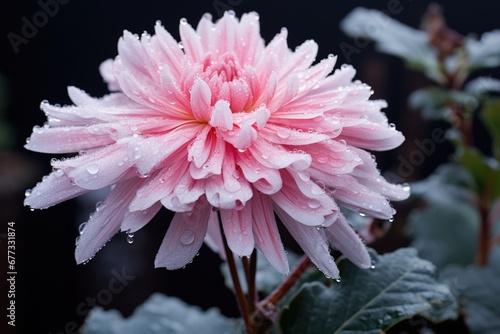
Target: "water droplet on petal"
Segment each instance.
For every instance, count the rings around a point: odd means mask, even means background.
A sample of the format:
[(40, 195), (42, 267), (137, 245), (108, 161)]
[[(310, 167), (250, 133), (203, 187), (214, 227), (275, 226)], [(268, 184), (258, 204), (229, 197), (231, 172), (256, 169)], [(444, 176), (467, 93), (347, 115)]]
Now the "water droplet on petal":
[(339, 278), (341, 277), (337, 278), (334, 280), (338, 283), (342, 282), (341, 281), (341, 278)]
[(181, 244), (187, 246), (193, 243), (195, 238), (195, 236), (194, 232), (190, 230), (185, 230), (187, 231), (184, 231), (180, 239)]
[(161, 26), (162, 25), (162, 21), (161, 20), (157, 20), (155, 24), (158, 26)]
[(81, 225), (80, 223), (78, 230), (80, 235), (82, 235), (85, 227), (86, 225), (86, 223), (82, 223)]
[(308, 202), (308, 206), (313, 209), (314, 209), (318, 208), (321, 204), (320, 201), (319, 201), (315, 199), (311, 198)]
[(180, 20), (180, 24), (187, 24), (188, 22), (186, 18), (181, 18)]
[(97, 201), (95, 208), (96, 208), (96, 212), (98, 212), (103, 208), (104, 204), (104, 202), (103, 201), (99, 201), (98, 203)]
[(75, 240), (75, 245), (78, 246), (80, 238), (80, 236), (77, 236)]
[(31, 195), (32, 191), (32, 189), (27, 189), (25, 192), (25, 197), (29, 197)]
[(396, 125), (394, 123), (390, 123), (389, 126), (389, 128), (394, 129), (396, 128)]
[(94, 175), (98, 173), (99, 169), (98, 165), (96, 163), (92, 163), (86, 166), (86, 168), (87, 172), (92, 175)]

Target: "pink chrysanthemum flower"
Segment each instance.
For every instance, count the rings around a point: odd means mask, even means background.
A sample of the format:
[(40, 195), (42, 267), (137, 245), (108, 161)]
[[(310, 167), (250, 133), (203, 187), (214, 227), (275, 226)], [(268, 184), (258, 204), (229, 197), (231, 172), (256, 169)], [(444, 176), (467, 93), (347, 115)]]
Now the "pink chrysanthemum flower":
[(218, 215), (213, 208), (219, 210), (223, 229), (230, 249), (239, 256), (249, 256), (256, 246), (279, 272), (288, 273), (289, 267), (274, 213), (317, 267), (330, 277), (339, 277), (338, 270), (329, 251), (329, 246), (339, 250), (361, 267), (370, 267), (371, 261), (363, 243), (346, 221), (338, 206), (381, 219), (390, 219), (395, 213), (388, 201), (408, 198), (408, 188), (391, 184), (381, 177), (373, 157), (366, 150), (386, 150), (399, 146), (405, 138), (390, 125), (381, 110), (387, 104), (383, 101), (370, 101), (371, 88), (353, 80), (355, 69), (345, 65), (330, 75), (337, 59), (332, 55), (313, 66), (318, 47), (314, 41), (307, 41), (292, 51), (287, 46), (287, 32), (284, 28), (266, 47), (259, 31), (259, 16), (255, 13), (245, 14), (239, 21), (231, 12), (213, 24), (210, 15), (204, 15), (195, 31), (183, 18), (180, 23), (181, 42), (177, 42), (158, 22), (153, 36), (144, 33), (141, 38), (126, 31), (118, 44), (118, 57), (103, 63), (100, 70), (112, 93), (99, 100), (74, 87), (67, 88), (74, 105), (61, 107), (42, 102), (41, 107), (48, 117), (47, 125), (35, 128), (26, 148), (37, 152), (56, 153), (80, 152), (76, 157), (52, 161), (53, 171), (29, 193), (24, 203), (34, 208), (44, 208), (93, 190), (111, 186), (110, 194), (87, 222), (76, 248), (76, 261), (81, 263), (91, 258), (118, 231), (135, 232), (149, 222), (162, 206), (176, 212), (155, 259), (156, 267), (181, 268), (192, 260), (205, 240), (209, 246), (222, 249)]

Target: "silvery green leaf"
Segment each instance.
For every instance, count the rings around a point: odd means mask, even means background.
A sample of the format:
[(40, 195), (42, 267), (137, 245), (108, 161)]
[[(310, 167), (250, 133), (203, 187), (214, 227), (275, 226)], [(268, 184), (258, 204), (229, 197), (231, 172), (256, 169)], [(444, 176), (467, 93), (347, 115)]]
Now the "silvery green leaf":
[(500, 80), (489, 77), (479, 77), (472, 80), (465, 85), (464, 90), (474, 95), (474, 96), (483, 97), (487, 96), (491, 92), (496, 93), (500, 92)]
[(358, 7), (351, 12), (341, 21), (340, 25), (343, 31), (348, 35), (355, 38), (366, 38), (376, 42), (376, 46), (379, 51), (403, 58), (407, 62), (410, 67), (423, 71), (428, 77), (440, 83), (444, 82), (445, 79), (439, 69), (439, 64), (436, 53), (428, 43), (426, 33), (422, 31), (407, 26), (391, 18), (380, 11)]
[(158, 333), (181, 334), (203, 333), (208, 334), (227, 334), (240, 333), (240, 324), (237, 320), (228, 318), (220, 314), (218, 310), (214, 308), (204, 311), (197, 307), (188, 305), (179, 299), (172, 297), (168, 297), (158, 293), (152, 295), (144, 304), (137, 308), (133, 314), (128, 318), (124, 318), (118, 311), (114, 310), (106, 311), (101, 308), (95, 308), (89, 313), (81, 330), (82, 334), (149, 334)]
[(484, 33), (479, 40), (471, 37), (466, 40), (465, 48), (467, 56), (467, 66), (470, 71), (481, 68), (494, 67), (500, 66), (500, 30), (495, 30), (493, 31)]
[(479, 267), (471, 266), (467, 267), (451, 266), (443, 269), (440, 276), (440, 280), (445, 282), (460, 299), (464, 308), (465, 320), (470, 329), (472, 334), (500, 334), (500, 272), (496, 269), (490, 266), (486, 267)]
[(306, 283), (291, 300), (288, 307), (284, 309), (280, 322), (284, 333), (317, 334), (336, 333), (353, 334), (380, 333), (400, 321), (419, 313), (432, 311), (442, 319), (443, 315), (455, 317), (457, 306), (455, 298), (447, 286), (436, 281), (435, 276), (435, 267), (429, 262), (418, 258), (414, 249), (400, 249), (392, 253), (383, 255), (371, 254), (375, 264), (375, 269), (360, 269), (348, 261), (340, 261), (339, 267), (342, 274), (342, 281), (328, 287), (318, 282)]

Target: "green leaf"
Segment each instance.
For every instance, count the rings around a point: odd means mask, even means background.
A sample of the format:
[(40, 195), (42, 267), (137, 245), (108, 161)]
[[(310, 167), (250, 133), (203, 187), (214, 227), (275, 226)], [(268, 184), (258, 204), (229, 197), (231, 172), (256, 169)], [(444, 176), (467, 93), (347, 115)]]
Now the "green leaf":
[(474, 189), (480, 199), (484, 194), (488, 194), (492, 200), (500, 197), (500, 163), (495, 159), (483, 156), (481, 152), (474, 148), (461, 148), (457, 152), (458, 160), (464, 168), (470, 172), (474, 179), (475, 183)]
[(482, 34), (480, 41), (474, 38), (468, 38), (466, 41), (465, 48), (467, 56), (467, 66), (470, 71), (483, 68), (500, 66), (500, 29)]
[(500, 98), (496, 98), (494, 99), (490, 99), (485, 101), (484, 106), (481, 112), (481, 117), (492, 137), (493, 141), (493, 153), (494, 157), (498, 160), (500, 159)]
[[(339, 265), (342, 276), (342, 282), (328, 287), (317, 282), (304, 284), (282, 314), (280, 322), (284, 333), (317, 334), (330, 333), (378, 333), (382, 330), (386, 330), (398, 322), (419, 313), (433, 309), (437, 313), (450, 315), (456, 308), (456, 300), (446, 285), (438, 283), (435, 279), (435, 267), (429, 262), (418, 258), (414, 249), (401, 249), (392, 253), (384, 255), (371, 254), (375, 264), (375, 269), (361, 269), (346, 260), (342, 260)], [(452, 312), (445, 312), (444, 309), (450, 309)]]
[(204, 312), (197, 307), (188, 305), (179, 299), (162, 295), (158, 293), (153, 295), (128, 318), (123, 318), (121, 314), (115, 310), (105, 311), (101, 308), (94, 308), (87, 317), (81, 331), (82, 334), (134, 334), (139, 333), (143, 334), (158, 333), (181, 334), (203, 333), (206, 334), (218, 334), (225, 333), (230, 334), (237, 333), (240, 324), (237, 320), (224, 317), (218, 310), (213, 308)]
[(407, 229), (413, 239), (411, 246), (417, 249), (420, 257), (430, 261), (440, 268), (452, 263), (466, 265), (473, 263), (476, 245), (476, 237), (480, 219), (477, 209), (471, 205), (473, 197), (468, 189), (474, 181), (469, 173), (459, 166), (450, 164), (440, 166), (432, 175), (425, 180), (412, 185), (412, 195), (422, 197), (426, 204), (423, 208), (415, 210), (409, 215)]
[(442, 84), (445, 80), (440, 70), (440, 66), (435, 51), (428, 45), (428, 37), (424, 31), (417, 30), (403, 24), (391, 18), (380, 11), (357, 7), (343, 19), (340, 24), (343, 31), (348, 35), (355, 38), (365, 38), (376, 42), (376, 46), (379, 51), (403, 58), (410, 67), (422, 71), (430, 78)]
[(448, 90), (438, 87), (429, 87), (415, 90), (409, 97), (409, 103), (412, 108), (416, 110), (419, 110), (424, 118), (433, 120), (446, 119), (449, 114), (449, 106), (452, 104), (458, 104), (464, 112), (469, 113), (477, 109), (479, 105), (479, 96), (466, 92), (454, 90)]
[(500, 92), (500, 80), (495, 79), (490, 77), (479, 77), (470, 81), (465, 85), (464, 90), (469, 93), (473, 94), (475, 96), (483, 98), (488, 96), (490, 92)]
[(453, 266), (443, 269), (440, 276), (441, 280), (446, 282), (458, 294), (464, 309), (465, 321), (473, 334), (500, 334), (500, 273), (490, 267), (465, 267)]

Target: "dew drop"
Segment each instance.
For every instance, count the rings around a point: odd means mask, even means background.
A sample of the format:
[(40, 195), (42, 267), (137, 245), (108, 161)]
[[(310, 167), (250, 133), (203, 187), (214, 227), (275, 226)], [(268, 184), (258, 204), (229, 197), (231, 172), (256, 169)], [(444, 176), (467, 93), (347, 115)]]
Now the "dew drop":
[(260, 174), (262, 172), (261, 168), (256, 168), (255, 171), (256, 174)]
[(86, 166), (86, 168), (87, 172), (92, 175), (94, 175), (98, 173), (99, 169), (98, 165), (96, 163), (92, 163)]
[(184, 231), (180, 239), (181, 244), (187, 246), (193, 243), (195, 238), (195, 236), (194, 232), (190, 230), (185, 230), (187, 231)]
[(389, 126), (389, 128), (394, 129), (396, 128), (396, 125), (394, 123), (390, 123)]
[(32, 191), (32, 189), (27, 189), (25, 192), (25, 197), (29, 197), (31, 195)]
[(184, 25), (188, 23), (187, 19), (185, 18), (181, 18), (180, 20), (180, 24), (183, 24)]
[(180, 49), (184, 49), (184, 45), (183, 45), (182, 41), (180, 41), (178, 42), (178, 46)]
[(334, 280), (338, 283), (342, 282), (341, 281), (341, 278), (339, 278), (341, 277), (337, 278)]
[(248, 149), (238, 149), (238, 152), (242, 153), (246, 151)]
[(317, 187), (313, 186), (311, 189), (312, 194), (316, 195), (320, 195), (324, 193), (325, 191), (325, 185), (322, 181), (318, 181), (314, 183), (318, 186)]
[(31, 138), (29, 137), (27, 137), (26, 140), (26, 144), (29, 144)]
[(209, 13), (204, 13), (202, 17), (207, 20), (212, 21), (212, 15)]
[(376, 268), (377, 267), (373, 264), (371, 264), (370, 269), (372, 269), (372, 270)]
[(77, 236), (75, 240), (75, 245), (78, 246), (80, 238), (80, 236)]
[(158, 20), (154, 23), (158, 26), (162, 26), (162, 21), (160, 20)]
[(96, 211), (97, 212), (98, 212), (103, 208), (104, 204), (104, 202), (102, 201), (98, 201), (100, 202), (97, 202), (95, 207)]
[(410, 185), (408, 183), (404, 183), (403, 185), (402, 183), (403, 190), (406, 191), (410, 191)]
[(78, 230), (80, 235), (82, 235), (84, 231), (84, 229), (86, 225), (86, 223), (82, 223), (81, 225), (80, 223)]
[(308, 202), (308, 206), (313, 209), (314, 209), (318, 208), (321, 204), (318, 200), (311, 198)]
[(134, 238), (134, 234), (129, 232), (126, 232), (127, 236), (127, 243), (132, 244), (134, 241), (133, 236)]
[(364, 217), (366, 217), (366, 214), (365, 213), (359, 212), (359, 216)]
[(389, 224), (390, 223), (394, 222), (394, 217), (392, 217), (388, 219)]

